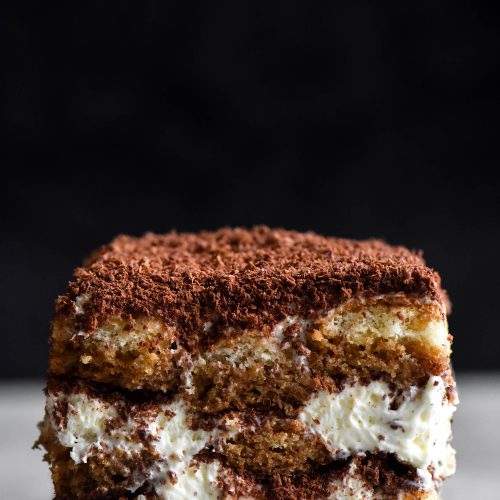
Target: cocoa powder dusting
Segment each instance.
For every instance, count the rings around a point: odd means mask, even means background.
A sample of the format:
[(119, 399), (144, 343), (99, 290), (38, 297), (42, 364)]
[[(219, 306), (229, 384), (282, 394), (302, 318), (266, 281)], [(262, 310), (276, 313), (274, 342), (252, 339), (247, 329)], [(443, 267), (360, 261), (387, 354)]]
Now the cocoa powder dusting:
[[(353, 297), (368, 297), (397, 293), (446, 301), (438, 274), (426, 266), (421, 254), (402, 247), (394, 247), (378, 240), (358, 241), (324, 237), (311, 233), (302, 233), (259, 226), (252, 229), (222, 229), (214, 232), (153, 234), (149, 233), (142, 237), (120, 236), (91, 255), (83, 267), (77, 269), (66, 293), (58, 298), (56, 304), (56, 319), (74, 319), (78, 330), (90, 334), (109, 318), (119, 317), (131, 319), (142, 316), (159, 319), (176, 328), (182, 345), (189, 350), (212, 343), (229, 327), (236, 332), (250, 328), (268, 332), (270, 326), (290, 315), (313, 318)], [(77, 314), (76, 297), (84, 297)], [(211, 323), (211, 328), (204, 328), (206, 321)]]

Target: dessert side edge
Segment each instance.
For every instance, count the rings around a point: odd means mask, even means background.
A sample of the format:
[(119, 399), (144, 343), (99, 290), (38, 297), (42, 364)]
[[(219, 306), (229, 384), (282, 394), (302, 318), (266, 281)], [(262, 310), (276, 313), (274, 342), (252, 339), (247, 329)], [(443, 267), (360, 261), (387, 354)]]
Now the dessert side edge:
[(211, 498), (238, 499), (438, 498), (441, 482), (455, 471), (455, 454), (451, 444), (451, 421), (458, 401), (450, 365), (451, 342), (446, 315), (449, 304), (438, 275), (426, 265), (420, 254), (376, 240), (360, 241), (331, 238), (259, 226), (252, 229), (224, 229), (213, 232), (119, 237), (93, 254), (75, 274), (66, 294), (57, 299), (51, 335), (45, 414), (38, 443), (45, 449), (57, 498)]

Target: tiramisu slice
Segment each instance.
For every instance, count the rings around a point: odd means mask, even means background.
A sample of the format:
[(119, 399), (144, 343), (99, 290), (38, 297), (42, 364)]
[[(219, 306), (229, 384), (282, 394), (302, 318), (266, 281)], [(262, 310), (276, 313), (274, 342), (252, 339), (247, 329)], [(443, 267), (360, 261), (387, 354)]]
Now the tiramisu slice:
[(244, 499), (436, 498), (441, 481), (455, 470), (450, 423), (457, 402), (449, 363), (450, 343), (446, 319), (447, 299), (437, 274), (427, 267), (420, 254), (377, 241), (359, 242), (259, 227), (249, 230), (231, 229), (193, 234), (146, 235), (141, 238), (121, 236), (95, 253), (76, 274), (66, 294), (59, 298), (52, 330), (46, 413), (39, 442), (46, 448), (57, 498), (209, 498)]

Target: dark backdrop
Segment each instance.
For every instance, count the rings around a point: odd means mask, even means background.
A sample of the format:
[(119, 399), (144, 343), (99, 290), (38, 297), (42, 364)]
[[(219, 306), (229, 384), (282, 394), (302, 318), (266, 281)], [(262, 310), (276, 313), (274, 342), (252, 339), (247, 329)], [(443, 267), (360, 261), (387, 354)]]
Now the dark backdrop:
[(429, 264), (439, 270), (455, 306), (450, 325), (455, 337), (455, 365), (457, 369), (499, 369), (500, 339), (498, 328), (498, 186), (496, 180), (498, 121), (498, 18), (475, 2), (396, 2), (379, 7), (373, 2), (267, 2), (232, 1), (194, 4), (186, 2), (70, 2), (56, 7), (46, 2), (1, 7), (2, 84), (1, 285), (2, 354), (0, 376), (40, 376), (46, 368), (48, 330), (55, 296), (63, 291), (74, 268), (90, 250), (121, 232), (140, 234), (145, 231), (190, 230), (259, 223), (357, 238), (384, 237), (390, 242), (424, 249)]

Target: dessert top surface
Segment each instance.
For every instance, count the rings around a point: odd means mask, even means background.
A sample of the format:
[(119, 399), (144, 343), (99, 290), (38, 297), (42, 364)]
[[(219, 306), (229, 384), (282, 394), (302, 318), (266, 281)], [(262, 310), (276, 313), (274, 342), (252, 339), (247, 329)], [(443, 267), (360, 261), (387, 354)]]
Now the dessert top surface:
[(143, 315), (160, 319), (184, 332), (206, 332), (206, 321), (217, 327), (255, 328), (273, 324), (289, 315), (311, 317), (353, 297), (372, 297), (383, 294), (397, 293), (438, 299), (443, 297), (438, 274), (426, 266), (421, 254), (402, 247), (395, 247), (378, 240), (358, 241), (324, 237), (311, 233), (302, 233), (259, 226), (249, 230), (225, 228), (214, 232), (153, 234), (149, 233), (141, 237), (119, 236), (92, 254), (82, 267), (77, 268), (66, 293), (56, 300), (56, 317), (75, 317), (80, 329), (89, 333), (110, 317), (132, 318)]

